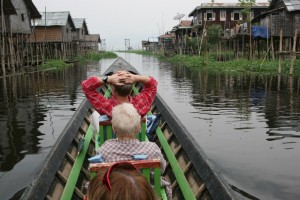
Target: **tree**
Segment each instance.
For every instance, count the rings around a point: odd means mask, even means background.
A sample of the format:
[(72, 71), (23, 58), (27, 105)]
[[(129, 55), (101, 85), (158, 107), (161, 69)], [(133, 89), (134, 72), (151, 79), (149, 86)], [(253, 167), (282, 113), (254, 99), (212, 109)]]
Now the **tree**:
[(246, 22), (249, 22), (249, 59), (252, 59), (252, 36), (251, 17), (251, 10), (253, 6), (256, 2), (256, 0), (238, 0), (240, 4), (241, 8), (242, 6), (243, 8), (241, 11), (242, 14)]

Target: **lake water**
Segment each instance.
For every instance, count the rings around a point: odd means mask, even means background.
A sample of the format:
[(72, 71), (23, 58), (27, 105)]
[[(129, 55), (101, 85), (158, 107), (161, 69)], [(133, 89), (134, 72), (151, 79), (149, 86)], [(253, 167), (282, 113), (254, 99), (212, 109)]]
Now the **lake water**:
[[(142, 74), (154, 76), (159, 81), (158, 92), (167, 103), (190, 132), (206, 153), (212, 165), (229, 183), (237, 192), (240, 199), (288, 199), (292, 200), (299, 199), (300, 175), (299, 171), (300, 167), (300, 78), (292, 78), (283, 76), (249, 75), (232, 75), (228, 73), (214, 73), (181, 67), (176, 67), (152, 57), (133, 54), (118, 53), (135, 67)], [(38, 171), (51, 148), (84, 97), (79, 83), (91, 75), (101, 75), (115, 59), (106, 59), (83, 66), (70, 67), (59, 71), (47, 71), (36, 73), (21, 74), (0, 79), (0, 200), (18, 199), (27, 185), (31, 183), (33, 177)]]

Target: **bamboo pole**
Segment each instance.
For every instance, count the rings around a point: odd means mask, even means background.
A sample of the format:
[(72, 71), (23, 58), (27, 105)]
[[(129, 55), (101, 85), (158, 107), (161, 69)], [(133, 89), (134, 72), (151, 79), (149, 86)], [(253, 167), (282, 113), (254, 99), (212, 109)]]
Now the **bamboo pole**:
[(249, 25), (250, 23), (249, 28), (250, 32), (249, 33), (249, 45), (250, 49), (248, 50), (250, 50), (250, 54), (249, 57), (251, 61), (252, 59), (252, 29), (251, 25), (252, 27), (251, 20), (251, 14), (250, 13), (252, 12), (249, 13), (250, 17), (249, 16), (250, 21)]
[(290, 69), (290, 75), (292, 75), (294, 70), (294, 64), (296, 57), (296, 53), (295, 55), (296, 51), (297, 37), (297, 31), (299, 30), (295, 29), (295, 33), (294, 37), (293, 48), (292, 57)]
[(10, 36), (8, 38), (8, 43), (9, 43), (8, 45), (10, 54), (11, 64), (12, 69), (12, 73), (15, 73), (15, 63), (14, 56), (15, 58), (14, 54), (15, 50), (14, 52), (13, 44), (12, 33), (10, 33)]
[(202, 34), (200, 42), (199, 55), (200, 57), (202, 45), (204, 36), (206, 33), (206, 29), (205, 31), (206, 27), (206, 19), (204, 22), (204, 26), (202, 32)]
[(1, 63), (3, 74), (4, 77), (6, 75), (5, 66), (5, 52), (4, 54), (5, 50), (4, 52), (5, 47), (4, 32), (5, 28), (4, 13), (3, 4), (3, 0), (1, 0), (1, 26), (2, 28), (1, 33), (2, 39), (1, 58)]
[(281, 74), (281, 69), (282, 55), (282, 32), (283, 32), (281, 28), (280, 32), (280, 36), (279, 49), (279, 58), (278, 69), (278, 73)]

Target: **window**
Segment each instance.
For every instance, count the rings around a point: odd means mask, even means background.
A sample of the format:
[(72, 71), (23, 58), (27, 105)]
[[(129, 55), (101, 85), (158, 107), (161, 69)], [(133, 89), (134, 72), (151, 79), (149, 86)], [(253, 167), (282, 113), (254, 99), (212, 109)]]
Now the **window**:
[(242, 16), (240, 12), (241, 11), (235, 11), (231, 13), (231, 20), (233, 21), (237, 21), (242, 20)]
[(221, 10), (220, 13), (220, 21), (226, 21), (226, 10)]
[(68, 28), (66, 28), (66, 33), (68, 33)]
[(204, 12), (204, 20), (207, 21), (215, 21), (215, 13), (211, 10), (207, 10), (205, 14)]
[(25, 21), (25, 14), (23, 13), (22, 12), (21, 17), (22, 21)]

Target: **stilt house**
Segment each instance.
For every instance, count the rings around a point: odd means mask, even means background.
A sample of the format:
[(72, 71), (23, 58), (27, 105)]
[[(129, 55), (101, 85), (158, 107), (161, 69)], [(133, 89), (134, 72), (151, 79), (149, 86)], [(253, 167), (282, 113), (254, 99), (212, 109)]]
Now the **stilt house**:
[(1, 31), (1, 59), (2, 73), (5, 74), (7, 70), (14, 72), (16, 68), (19, 68), (32, 63), (31, 59), (33, 55), (33, 48), (30, 41), (31, 27), (31, 20), (41, 18), (40, 14), (31, 0), (4, 0), (0, 3), (1, 9), (1, 16), (0, 17), (1, 21), (0, 25)]
[(85, 40), (83, 44), (83, 48), (85, 52), (92, 51), (99, 51), (99, 44), (101, 43), (101, 39), (99, 34), (90, 34), (85, 36)]
[[(249, 32), (249, 29), (247, 29), (247, 23), (243, 24), (248, 16), (244, 16), (243, 10), (246, 8), (239, 3), (202, 3), (201, 5), (196, 7), (188, 16), (193, 18), (193, 24), (195, 33), (199, 35), (203, 34), (203, 30), (213, 24), (219, 24), (224, 31), (224, 36), (232, 36), (235, 34), (242, 32)], [(256, 3), (251, 6), (250, 17), (252, 19), (257, 16), (267, 11), (269, 3)]]
[(73, 18), (74, 25), (76, 29), (77, 30), (73, 32), (73, 41), (75, 42), (76, 46), (76, 53), (79, 54), (83, 53), (84, 51), (85, 39), (88, 34), (89, 34), (86, 22), (87, 21), (83, 18)]
[(186, 47), (187, 45), (187, 39), (192, 36), (192, 20), (181, 20), (179, 24), (176, 26), (174, 26), (171, 32), (174, 33), (175, 37), (175, 46), (178, 48), (175, 50), (179, 51), (179, 55), (180, 53), (181, 55), (182, 51), (187, 51)]
[(42, 18), (33, 25), (33, 32), (31, 36), (32, 41), (36, 42), (37, 46), (38, 46), (39, 52), (42, 56), (43, 60), (48, 59), (63, 59), (61, 60), (71, 59), (75, 54), (75, 50), (73, 40), (73, 32), (76, 30), (74, 24), (73, 20), (70, 14), (70, 12), (66, 11), (62, 11), (60, 12), (41, 12)]

